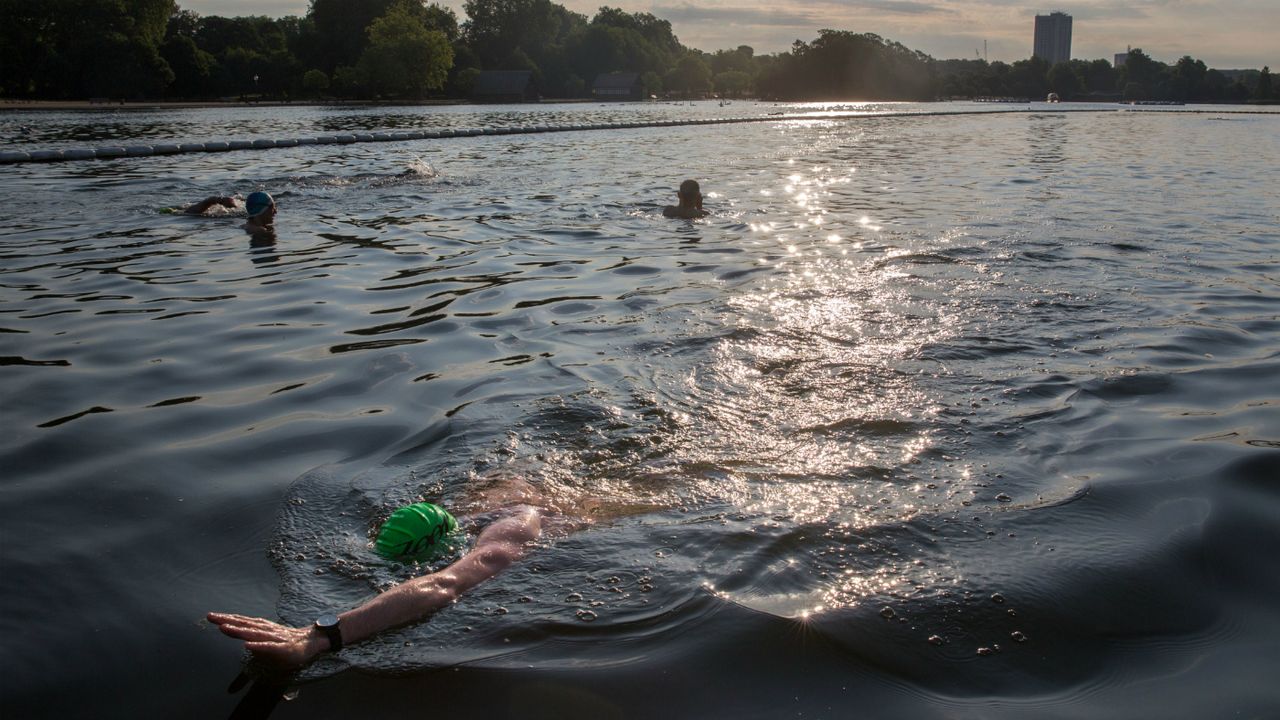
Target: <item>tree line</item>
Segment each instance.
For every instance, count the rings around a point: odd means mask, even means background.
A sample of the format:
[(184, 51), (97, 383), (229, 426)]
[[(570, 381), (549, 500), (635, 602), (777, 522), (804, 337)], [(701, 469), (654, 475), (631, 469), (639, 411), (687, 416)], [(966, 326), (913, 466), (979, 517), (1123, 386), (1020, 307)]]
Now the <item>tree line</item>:
[(1276, 99), (1268, 68), (1229, 75), (1187, 56), (1168, 66), (1134, 49), (1120, 68), (1104, 60), (1076, 60), (1051, 66), (1036, 57), (1010, 64), (977, 60), (937, 60), (874, 34), (823, 29), (812, 42), (797, 41), (787, 52), (758, 56), (749, 45), (708, 53), (679, 43), (668, 20), (605, 6), (590, 18), (548, 0), (466, 0), (464, 22), (450, 9), (422, 0), (311, 0), (307, 15), (278, 18), (201, 16), (168, 0), (0, 0), (0, 94), (13, 98), (54, 99), (234, 98), (283, 100), (325, 98), (402, 101), (436, 97), (466, 97), (481, 70), (529, 70), (543, 96), (550, 98), (590, 97), (593, 78), (606, 72), (637, 72), (644, 95), (762, 97), (790, 100), (932, 100), (941, 97), (1043, 97), (1052, 91), (1067, 99), (1113, 99), (1223, 102)]
[(1044, 98), (1051, 92), (1058, 94), (1062, 100), (1194, 102), (1201, 103), (1272, 101), (1280, 99), (1271, 84), (1269, 69), (1226, 72), (1208, 68), (1203, 61), (1185, 55), (1172, 65), (1157, 61), (1136, 48), (1129, 50), (1123, 64), (1116, 66), (1106, 60), (1072, 60), (1052, 65), (1037, 57), (1008, 64), (978, 60), (949, 60), (936, 62), (941, 80), (938, 90), (941, 97), (1001, 97)]

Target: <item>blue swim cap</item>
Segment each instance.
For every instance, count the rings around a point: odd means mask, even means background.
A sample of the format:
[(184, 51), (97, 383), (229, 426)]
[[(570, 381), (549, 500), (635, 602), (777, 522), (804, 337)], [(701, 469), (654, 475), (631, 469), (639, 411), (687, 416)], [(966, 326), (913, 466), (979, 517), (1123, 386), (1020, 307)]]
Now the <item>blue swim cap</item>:
[(245, 205), (248, 216), (253, 217), (263, 212), (274, 204), (272, 196), (265, 192), (258, 191), (250, 194), (246, 199)]

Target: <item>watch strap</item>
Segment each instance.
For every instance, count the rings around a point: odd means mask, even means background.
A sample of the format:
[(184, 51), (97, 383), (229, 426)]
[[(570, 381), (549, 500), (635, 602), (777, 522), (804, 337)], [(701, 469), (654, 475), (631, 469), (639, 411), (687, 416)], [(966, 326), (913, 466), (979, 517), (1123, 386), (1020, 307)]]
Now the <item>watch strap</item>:
[(334, 615), (324, 615), (317, 619), (314, 625), (328, 640), (330, 645), (329, 652), (339, 652), (343, 647), (343, 643), (340, 626), (340, 621), (338, 617)]

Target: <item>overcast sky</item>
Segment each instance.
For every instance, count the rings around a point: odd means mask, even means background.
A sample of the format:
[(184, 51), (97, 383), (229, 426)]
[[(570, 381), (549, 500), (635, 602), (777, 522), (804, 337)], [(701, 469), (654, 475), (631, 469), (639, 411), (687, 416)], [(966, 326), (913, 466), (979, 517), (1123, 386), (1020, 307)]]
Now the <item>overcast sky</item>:
[[(680, 41), (689, 46), (709, 51), (746, 44), (765, 54), (785, 50), (797, 39), (811, 41), (821, 28), (875, 33), (938, 58), (976, 57), (986, 40), (989, 60), (1015, 61), (1031, 55), (1034, 16), (1059, 9), (1073, 16), (1072, 57), (1086, 59), (1107, 58), (1130, 47), (1139, 47), (1158, 60), (1171, 63), (1188, 54), (1218, 69), (1271, 67), (1280, 71), (1280, 0), (1047, 0), (1040, 6), (1033, 0), (772, 0), (766, 3), (738, 0), (562, 0), (560, 4), (589, 16), (605, 3), (629, 11), (650, 12), (671, 22)], [(180, 6), (207, 15), (302, 15), (307, 11), (308, 0), (178, 0)], [(463, 20), (462, 0), (445, 0), (439, 3), (456, 9)]]

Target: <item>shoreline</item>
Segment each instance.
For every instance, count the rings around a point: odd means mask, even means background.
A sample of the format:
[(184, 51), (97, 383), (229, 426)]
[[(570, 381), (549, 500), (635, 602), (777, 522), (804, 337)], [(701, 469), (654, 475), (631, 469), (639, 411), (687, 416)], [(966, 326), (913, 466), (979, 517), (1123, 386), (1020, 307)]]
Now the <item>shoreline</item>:
[[(465, 99), (433, 99), (409, 102), (336, 100), (328, 101), (262, 101), (186, 100), (128, 101), (75, 100), (26, 100), (0, 99), (0, 111), (38, 112), (43, 111), (59, 112), (70, 111), (102, 112), (232, 108), (243, 109), (255, 108), (300, 107), (323, 108), (394, 107), (475, 106), (512, 104), (525, 105), (602, 104), (606, 105), (643, 103), (686, 102), (691, 100), (658, 100), (622, 101), (591, 98), (547, 99), (534, 102), (516, 103), (478, 103)], [(1241, 108), (1271, 107), (1280, 105), (1280, 101), (1252, 101), (1240, 103), (1191, 103), (1187, 104)], [(1029, 100), (985, 100), (950, 98), (924, 102), (944, 103), (951, 102), (984, 102), (992, 104), (1038, 102)], [(1143, 105), (1149, 104), (1112, 101), (1071, 100), (1059, 103), (1065, 105), (1078, 103), (1091, 104), (1114, 104), (1120, 106)], [(757, 98), (741, 98), (734, 101), (777, 102), (761, 100)], [(849, 102), (878, 102), (861, 100)]]
[(409, 102), (384, 103), (372, 101), (260, 101), (184, 100), (128, 101), (72, 100), (25, 100), (3, 99), (0, 103), (0, 110), (41, 111), (56, 111), (79, 110), (107, 112), (121, 110), (145, 110), (278, 107), (350, 107), (373, 106), (425, 106), (470, 104), (469, 101), (450, 99)]
[[(182, 109), (308, 107), (419, 107), (473, 105), (477, 106), (507, 104), (503, 103), (478, 103), (465, 99), (446, 98), (406, 102), (402, 101), (360, 101), (348, 100), (316, 101), (312, 100), (292, 101), (241, 101), (207, 100), (106, 101), (96, 100), (28, 100), (0, 99), (0, 111), (85, 111), (108, 112), (124, 110), (165, 110)], [(550, 99), (534, 102), (509, 104), (534, 105), (583, 104), (597, 103), (606, 104), (623, 104), (616, 101), (591, 98), (573, 99)]]

